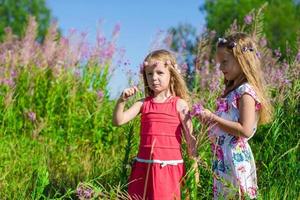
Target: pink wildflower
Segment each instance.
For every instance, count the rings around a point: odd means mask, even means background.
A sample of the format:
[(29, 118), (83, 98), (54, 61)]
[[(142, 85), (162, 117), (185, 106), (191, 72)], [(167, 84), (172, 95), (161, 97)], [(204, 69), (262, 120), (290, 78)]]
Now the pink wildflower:
[(36, 119), (36, 113), (31, 111), (29, 112), (28, 113), (28, 117), (33, 123)]
[(251, 24), (252, 22), (252, 16), (250, 15), (246, 15), (244, 19), (244, 22), (247, 24)]
[(99, 90), (97, 93), (98, 98), (101, 99), (105, 96), (104, 95), (103, 91)]
[(119, 34), (121, 27), (120, 23), (117, 23), (114, 28), (113, 31), (112, 36), (115, 37)]
[(246, 15), (244, 19), (244, 22), (249, 25), (250, 24), (251, 24), (253, 19), (251, 15)]
[(79, 199), (92, 199), (94, 195), (94, 190), (93, 192), (92, 188), (89, 188), (85, 186), (82, 184), (80, 184), (78, 188), (76, 190), (77, 195)]
[(192, 117), (200, 115), (204, 108), (201, 103), (197, 103), (199, 104), (195, 104), (192, 106), (192, 110), (190, 114)]
[(296, 59), (299, 63), (300, 61), (300, 50), (297, 54)]
[(281, 58), (282, 53), (281, 55), (280, 49), (275, 49), (274, 52), (275, 56), (279, 58), (280, 56)]
[(267, 44), (267, 40), (265, 38), (261, 38), (259, 42), (259, 44), (261, 47), (265, 47)]

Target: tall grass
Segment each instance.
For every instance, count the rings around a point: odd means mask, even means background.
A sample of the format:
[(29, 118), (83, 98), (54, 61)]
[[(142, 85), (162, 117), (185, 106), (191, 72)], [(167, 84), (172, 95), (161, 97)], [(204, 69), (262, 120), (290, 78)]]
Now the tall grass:
[[(28, 26), (26, 36), (17, 39), (8, 28), (6, 38), (0, 45), (0, 199), (128, 199), (126, 192), (128, 175), (132, 158), (136, 155), (139, 137), (139, 118), (122, 127), (113, 127), (111, 121), (115, 101), (109, 99), (108, 82), (113, 71), (113, 61), (119, 53), (115, 43), (118, 27), (113, 32), (110, 41), (99, 32), (96, 45), (91, 47), (85, 42), (85, 35), (71, 31), (68, 37), (58, 36), (55, 23), (51, 26), (43, 43), (35, 43), (37, 25), (32, 17)], [(297, 199), (299, 195), (299, 120), (300, 58), (293, 56), (287, 61), (282, 61), (265, 46), (260, 46), (268, 78), (269, 88), (272, 93), (275, 111), (274, 121), (268, 125), (258, 128), (257, 133), (250, 142), (257, 164), (260, 199)], [(197, 57), (193, 98), (194, 102), (203, 101), (209, 108), (214, 109), (214, 101), (221, 90), (221, 77), (212, 59), (214, 38), (207, 34), (199, 39), (199, 49)], [(199, 177), (195, 177), (192, 161), (188, 159), (183, 147), (183, 153), (186, 163), (187, 173), (182, 195), (184, 199), (212, 199), (212, 179), (210, 146), (205, 133), (205, 128), (195, 121), (195, 133), (199, 139), (198, 150), (201, 160), (199, 164)]]

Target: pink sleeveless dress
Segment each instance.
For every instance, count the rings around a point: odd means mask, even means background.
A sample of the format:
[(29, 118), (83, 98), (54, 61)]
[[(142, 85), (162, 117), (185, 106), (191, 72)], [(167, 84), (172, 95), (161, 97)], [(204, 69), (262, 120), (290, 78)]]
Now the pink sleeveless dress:
[(180, 199), (180, 187), (185, 171), (184, 165), (182, 160), (181, 147), (181, 139), (182, 135), (181, 131), (182, 127), (176, 107), (176, 103), (179, 98), (177, 97), (173, 97), (166, 102), (162, 103), (154, 103), (152, 97), (147, 97), (145, 100), (141, 109), (141, 120), (140, 143), (137, 159), (133, 165), (128, 187), (128, 192), (132, 199), (143, 199), (144, 196), (146, 200), (169, 200)]

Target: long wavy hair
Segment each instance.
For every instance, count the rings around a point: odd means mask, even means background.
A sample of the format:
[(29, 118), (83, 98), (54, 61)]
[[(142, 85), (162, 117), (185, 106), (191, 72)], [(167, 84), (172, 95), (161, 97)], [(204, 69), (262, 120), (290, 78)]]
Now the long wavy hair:
[(261, 67), (261, 63), (258, 57), (258, 52), (254, 40), (248, 35), (244, 33), (235, 33), (218, 41), (217, 50), (220, 48), (224, 48), (229, 53), (231, 53), (238, 63), (243, 73), (235, 82), (226, 80), (224, 80), (225, 88), (224, 95), (226, 95), (233, 90), (243, 83), (248, 82), (252, 86), (258, 97), (261, 104), (259, 125), (270, 122), (272, 118), (272, 108), (268, 94), (263, 74)]
[[(170, 91), (173, 96), (177, 96), (183, 99), (188, 102), (189, 102), (189, 96), (187, 87), (185, 82), (179, 71), (176, 66), (177, 64), (175, 56), (170, 52), (166, 50), (162, 49), (158, 50), (156, 50), (148, 54), (144, 60), (144, 63), (163, 62), (168, 69), (170, 73), (170, 78), (169, 87)], [(143, 65), (142, 72), (145, 90), (145, 95), (146, 97), (155, 95), (154, 94), (154, 93), (150, 88), (147, 81), (145, 70)]]

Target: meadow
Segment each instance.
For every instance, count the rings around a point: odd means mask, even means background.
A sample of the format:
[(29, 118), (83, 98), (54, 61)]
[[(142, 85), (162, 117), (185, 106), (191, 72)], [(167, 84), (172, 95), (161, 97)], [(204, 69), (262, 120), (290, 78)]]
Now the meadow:
[[(115, 58), (122, 57), (122, 52), (117, 46), (118, 26), (112, 32), (112, 36), (107, 38), (99, 30), (94, 47), (86, 44), (86, 34), (72, 31), (66, 37), (59, 35), (56, 23), (50, 27), (44, 41), (40, 44), (36, 40), (36, 30), (38, 25), (32, 17), (24, 36), (18, 39), (8, 27), (4, 41), (0, 45), (0, 199), (127, 199), (126, 190), (131, 161), (137, 152), (139, 137), (139, 118), (121, 127), (113, 127), (112, 122), (112, 113), (116, 100), (110, 98), (108, 83), (116, 68), (122, 66), (122, 61)], [(259, 127), (255, 135), (250, 141), (257, 167), (259, 191), (259, 199), (283, 199), (292, 200), (299, 199), (300, 177), (299, 157), (300, 91), (300, 39), (294, 52), (282, 59), (279, 50), (273, 50), (268, 48), (263, 34), (258, 29), (254, 21), (252, 25), (232, 26), (229, 31), (241, 30), (256, 34), (268, 86), (274, 110), (273, 122)], [(212, 111), (215, 107), (215, 99), (222, 91), (222, 76), (213, 59), (215, 36), (213, 31), (209, 31), (200, 36), (191, 88), (192, 100), (191, 104), (201, 102)], [(182, 195), (183, 199), (212, 199), (212, 189), (211, 152), (205, 127), (194, 120), (195, 134), (198, 140), (198, 150), (201, 161), (198, 168), (199, 177), (192, 168), (193, 162), (188, 159), (184, 147), (183, 152), (188, 173)], [(130, 102), (144, 96), (142, 92)], [(182, 73), (187, 76), (185, 70), (182, 66)]]

